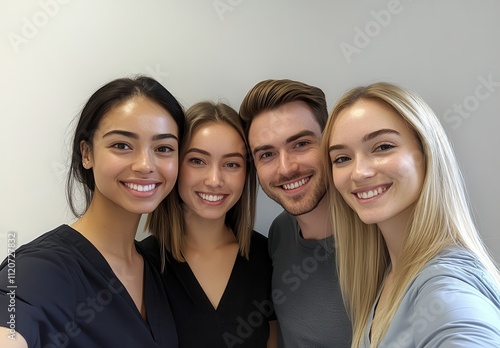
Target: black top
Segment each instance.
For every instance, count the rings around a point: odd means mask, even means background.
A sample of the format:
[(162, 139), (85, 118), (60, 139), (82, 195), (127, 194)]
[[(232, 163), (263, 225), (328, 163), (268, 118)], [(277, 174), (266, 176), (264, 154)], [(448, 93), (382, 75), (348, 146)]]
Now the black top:
[[(259, 233), (253, 232), (251, 240), (251, 246), (248, 260), (239, 254), (236, 259), (227, 285), (217, 309), (214, 308), (187, 263), (175, 261), (170, 253), (165, 254), (167, 258), (165, 272), (163, 276), (175, 320), (179, 342), (179, 347), (194, 348), (248, 347), (253, 348), (266, 347), (269, 334), (269, 328), (268, 321), (276, 319), (271, 299), (271, 282), (272, 266), (267, 250), (267, 238)], [(154, 260), (156, 265), (160, 267), (159, 245), (154, 237), (149, 237), (140, 243)]]
[[(174, 323), (166, 294), (163, 289), (158, 271), (144, 259), (144, 298), (147, 315), (147, 322), (143, 319), (132, 299), (105, 259), (93, 245), (77, 231), (65, 224), (21, 247), (0, 265), (0, 326), (9, 326), (13, 314), (15, 328), (27, 341), (29, 347), (80, 347), (84, 348), (103, 347), (177, 347), (177, 339)], [(14, 265), (15, 269), (15, 280), (9, 284), (8, 278)], [(143, 250), (136, 241), (136, 248), (143, 255)], [(15, 311), (9, 311), (9, 305), (14, 304)], [(15, 265), (9, 262), (15, 259)]]

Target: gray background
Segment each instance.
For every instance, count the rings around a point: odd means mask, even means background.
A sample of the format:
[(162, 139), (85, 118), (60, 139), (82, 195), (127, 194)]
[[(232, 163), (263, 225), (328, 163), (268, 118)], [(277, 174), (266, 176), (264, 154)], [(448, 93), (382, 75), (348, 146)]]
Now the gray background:
[[(7, 255), (6, 235), (10, 230), (18, 233), (18, 246), (61, 224), (72, 222), (64, 196), (64, 179), (68, 161), (69, 136), (74, 126), (72, 122), (89, 96), (101, 85), (114, 78), (141, 73), (152, 75), (165, 85), (187, 108), (195, 102), (206, 99), (226, 101), (237, 109), (246, 92), (256, 83), (266, 78), (292, 78), (321, 87), (326, 92), (329, 111), (344, 91), (356, 85), (383, 80), (402, 84), (420, 93), (438, 114), (453, 141), (463, 168), (477, 222), (483, 237), (496, 259), (500, 261), (500, 240), (496, 230), (500, 191), (499, 125), (500, 95), (500, 2), (490, 0), (402, 1), (206, 0), (117, 0), (113, 1), (81, 0), (1, 0), (0, 5), (0, 160), (0, 257)], [(265, 235), (272, 219), (281, 209), (260, 192), (258, 208), (257, 229)]]

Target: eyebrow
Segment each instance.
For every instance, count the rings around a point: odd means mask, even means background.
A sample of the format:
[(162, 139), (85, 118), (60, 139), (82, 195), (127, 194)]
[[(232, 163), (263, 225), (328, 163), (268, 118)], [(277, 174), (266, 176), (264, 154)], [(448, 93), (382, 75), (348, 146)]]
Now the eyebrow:
[[(312, 131), (308, 130), (304, 130), (287, 138), (284, 142), (288, 144), (301, 138), (307, 136), (312, 136), (317, 137), (315, 133)], [(258, 152), (272, 149), (274, 147), (270, 145), (264, 145), (257, 147), (253, 150), (253, 154), (256, 155), (257, 153)]]
[[(139, 139), (139, 135), (136, 133), (131, 132), (122, 130), (114, 130), (104, 134), (103, 137), (104, 138), (108, 136), (115, 135), (121, 135), (130, 138), (135, 139)], [(174, 139), (178, 141), (178, 139), (174, 134), (168, 133), (163, 133), (161, 134), (157, 134), (152, 137), (152, 140), (155, 141), (165, 139)]]
[[(207, 151), (202, 149), (196, 148), (190, 148), (190, 149), (186, 151), (186, 155), (190, 153), (198, 153), (203, 155), (210, 156), (211, 154)], [(228, 153), (223, 155), (222, 157), (224, 158), (235, 157), (240, 157), (243, 159), (245, 159), (244, 155), (239, 152), (231, 152), (233, 153)]]
[[(391, 129), (382, 129), (375, 131), (368, 134), (362, 137), (362, 142), (366, 142), (375, 138), (381, 135), (388, 134), (393, 134), (400, 135), (400, 133), (395, 130)], [(328, 148), (329, 153), (330, 152), (334, 150), (339, 150), (344, 149), (347, 147), (345, 145), (341, 144), (334, 144)]]

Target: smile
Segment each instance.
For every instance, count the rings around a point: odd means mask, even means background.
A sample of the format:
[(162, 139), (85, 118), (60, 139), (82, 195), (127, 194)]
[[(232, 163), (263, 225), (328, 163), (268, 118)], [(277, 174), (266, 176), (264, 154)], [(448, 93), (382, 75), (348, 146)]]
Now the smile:
[(374, 190), (370, 190), (368, 191), (355, 193), (358, 198), (361, 199), (368, 199), (379, 195), (387, 190), (387, 187), (381, 188), (383, 187), (380, 187)]
[(282, 188), (286, 190), (290, 190), (295, 189), (302, 186), (307, 183), (310, 179), (309, 176), (308, 178), (304, 178), (300, 180), (293, 183), (286, 184), (282, 185)]
[(202, 198), (204, 200), (212, 202), (216, 202), (221, 200), (224, 199), (225, 195), (211, 195), (202, 193), (198, 193), (198, 196)]
[(129, 183), (124, 183), (125, 186), (135, 191), (142, 192), (147, 192), (152, 190), (155, 189), (156, 185), (157, 184), (141, 185)]

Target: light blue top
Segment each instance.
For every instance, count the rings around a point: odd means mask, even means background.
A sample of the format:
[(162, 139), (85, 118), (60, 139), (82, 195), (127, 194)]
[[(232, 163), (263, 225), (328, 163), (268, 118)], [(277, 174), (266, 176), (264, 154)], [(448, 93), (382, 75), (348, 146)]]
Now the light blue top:
[[(482, 264), (467, 250), (455, 248), (442, 253), (426, 265), (409, 286), (379, 347), (389, 348), (404, 347), (438, 347), (442, 348), (459, 347), (469, 348), (482, 347), (500, 348), (500, 290)], [(370, 347), (369, 333), (372, 323), (375, 305), (371, 309), (369, 321), (360, 347)], [(375, 304), (379, 301), (377, 297)]]

